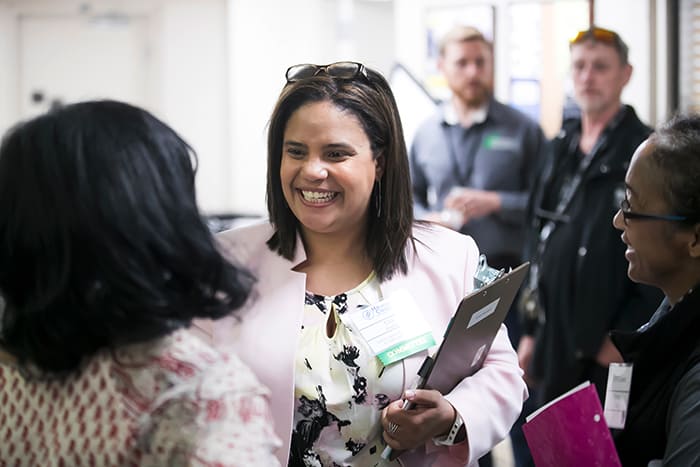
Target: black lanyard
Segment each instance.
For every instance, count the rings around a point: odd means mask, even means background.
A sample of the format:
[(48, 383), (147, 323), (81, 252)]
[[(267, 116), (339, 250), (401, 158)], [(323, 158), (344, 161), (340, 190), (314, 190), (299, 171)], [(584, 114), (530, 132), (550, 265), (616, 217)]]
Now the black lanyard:
[[(572, 201), (581, 188), (581, 184), (596, 155), (605, 148), (612, 134), (618, 127), (627, 114), (629, 109), (623, 105), (604, 130), (589, 153), (582, 158), (570, 183), (560, 188), (559, 200), (554, 212), (546, 214), (547, 222), (540, 228), (538, 246), (535, 252), (535, 256), (531, 261), (531, 268), (530, 283), (534, 286), (539, 276), (539, 261), (546, 248), (547, 243), (551, 235), (558, 226), (570, 220), (566, 212)], [(567, 156), (576, 154), (580, 139), (580, 132), (571, 139), (568, 147)], [(542, 210), (536, 210), (539, 214), (543, 214)]]
[[(459, 138), (476, 127), (479, 123), (474, 124), (468, 128), (464, 128), (459, 124), (453, 125), (443, 122), (442, 125), (445, 138), (447, 142), (449, 154), (452, 162), (454, 172), (456, 175), (460, 186), (469, 186), (469, 181), (473, 171), (475, 158), (483, 137), (483, 131), (474, 135), (464, 154), (464, 170), (460, 167), (459, 160), (460, 151), (458, 151), (461, 141), (455, 141), (455, 138)], [(454, 131), (458, 129), (462, 131)]]

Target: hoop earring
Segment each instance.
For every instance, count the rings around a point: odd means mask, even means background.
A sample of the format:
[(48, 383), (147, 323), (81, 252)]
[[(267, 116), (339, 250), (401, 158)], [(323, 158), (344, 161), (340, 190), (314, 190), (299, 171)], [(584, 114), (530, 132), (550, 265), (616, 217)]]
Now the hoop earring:
[(375, 181), (375, 205), (376, 217), (379, 218), (381, 217), (381, 182), (379, 179)]

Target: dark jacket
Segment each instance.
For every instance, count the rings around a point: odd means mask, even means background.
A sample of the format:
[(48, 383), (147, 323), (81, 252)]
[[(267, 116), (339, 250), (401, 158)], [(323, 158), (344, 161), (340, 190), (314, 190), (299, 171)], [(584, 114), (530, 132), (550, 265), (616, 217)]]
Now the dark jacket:
[[(629, 333), (613, 332), (612, 339), (627, 361), (633, 363), (632, 383), (625, 428), (615, 432), (616, 447), (623, 465), (647, 465), (650, 460), (664, 458), (664, 465), (697, 465), (700, 460), (700, 443), (697, 418), (700, 393), (700, 382), (697, 377), (688, 377), (692, 374), (698, 375), (697, 369), (700, 364), (700, 290), (691, 293), (669, 310), (666, 300), (647, 326), (638, 331)], [(687, 407), (694, 407), (690, 413)]]
[(531, 370), (534, 377), (542, 382), (541, 399), (547, 401), (588, 379), (595, 383), (600, 394), (604, 389), (607, 371), (595, 363), (595, 358), (605, 337), (611, 329), (632, 330), (648, 321), (663, 296), (658, 290), (631, 282), (627, 276), (628, 263), (624, 256), (625, 248), (618, 231), (612, 226), (612, 220), (625, 193), (624, 179), (633, 151), (652, 131), (640, 121), (631, 107), (625, 105), (600, 136), (593, 158), (561, 219), (555, 222), (541, 255), (537, 254), (540, 232), (546, 221), (541, 212), (554, 210), (560, 187), (570, 187), (570, 177), (581, 155), (578, 149), (581, 127), (580, 119), (572, 119), (565, 122), (559, 135), (551, 142), (549, 158), (537, 182), (530, 207), (531, 233), (527, 255), (538, 263), (540, 274), (537, 283), (545, 320), (536, 329), (536, 348)]

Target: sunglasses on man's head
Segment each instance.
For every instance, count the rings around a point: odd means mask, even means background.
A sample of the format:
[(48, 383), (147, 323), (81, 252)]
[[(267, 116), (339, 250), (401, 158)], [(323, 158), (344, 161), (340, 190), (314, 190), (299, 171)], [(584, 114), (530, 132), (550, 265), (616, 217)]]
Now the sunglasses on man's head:
[(570, 40), (570, 44), (576, 44), (585, 40), (592, 38), (598, 41), (610, 44), (617, 44), (620, 40), (618, 34), (613, 31), (607, 29), (596, 27), (592, 27), (592, 28), (580, 31)]
[(359, 76), (363, 76), (367, 79), (367, 72), (365, 67), (362, 63), (345, 61), (325, 65), (305, 64), (294, 65), (288, 68), (285, 75), (287, 83), (291, 83), (310, 78), (322, 73), (334, 78), (343, 79), (353, 79)]

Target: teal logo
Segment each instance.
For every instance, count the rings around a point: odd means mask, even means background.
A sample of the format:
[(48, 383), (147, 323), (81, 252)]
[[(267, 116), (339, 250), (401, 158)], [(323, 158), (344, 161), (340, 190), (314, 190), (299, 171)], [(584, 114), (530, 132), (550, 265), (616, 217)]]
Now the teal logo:
[(492, 133), (487, 135), (483, 138), (482, 147), (485, 149), (492, 150), (513, 151), (517, 150), (519, 146), (517, 140), (513, 138), (506, 136), (500, 135), (496, 133)]
[(377, 356), (384, 366), (385, 366), (405, 358), (435, 345), (435, 341), (430, 331), (420, 336), (401, 342), (385, 350), (379, 354)]

